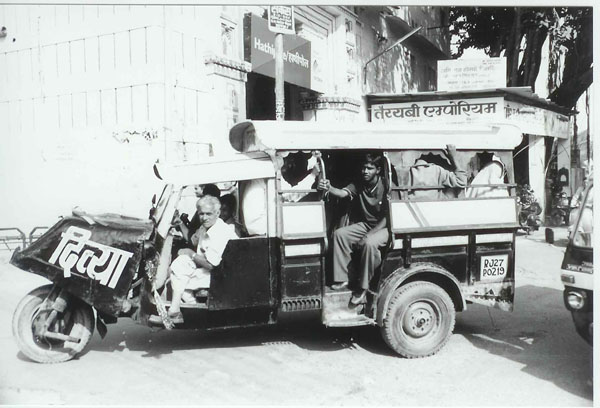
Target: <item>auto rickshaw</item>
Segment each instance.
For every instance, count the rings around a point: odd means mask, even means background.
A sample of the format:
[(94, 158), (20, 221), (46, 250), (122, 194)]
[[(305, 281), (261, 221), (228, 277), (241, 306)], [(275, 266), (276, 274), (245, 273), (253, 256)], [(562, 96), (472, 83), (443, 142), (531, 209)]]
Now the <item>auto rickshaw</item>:
[(577, 333), (591, 345), (593, 344), (593, 293), (594, 289), (593, 278), (593, 183), (590, 183), (583, 192), (581, 201), (573, 224), (571, 225), (568, 242), (561, 268), (561, 279), (564, 285), (563, 297), (565, 306), (571, 313)]
[[(409, 358), (429, 356), (439, 351), (450, 338), (455, 322), (455, 313), (465, 310), (470, 302), (511, 311), (514, 295), (515, 236), (518, 225), (512, 152), (522, 139), (520, 129), (507, 124), (447, 126), (394, 126), (369, 123), (357, 124), (257, 121), (239, 123), (231, 129), (229, 139), (234, 153), (210, 157), (198, 163), (156, 164), (153, 172), (165, 183), (159, 198), (153, 197), (149, 220), (110, 214), (90, 214), (79, 210), (63, 218), (26, 249), (13, 253), (10, 263), (19, 268), (48, 278), (52, 282), (25, 295), (13, 315), (13, 334), (22, 352), (35, 362), (50, 363), (66, 361), (81, 353), (91, 338), (95, 326), (102, 337), (117, 318), (131, 318), (143, 325), (180, 329), (216, 329), (272, 325), (282, 321), (311, 315), (328, 327), (378, 326), (387, 344), (399, 355)], [(282, 166), (290, 157), (318, 160), (320, 170), (335, 186), (350, 182), (356, 174), (356, 157), (367, 152), (376, 152), (385, 158), (381, 176), (384, 181), (388, 242), (381, 250), (383, 261), (375, 272), (364, 304), (350, 305), (351, 291), (331, 289), (331, 235), (344, 219), (345, 203), (325, 197), (313, 187), (300, 191), (282, 182)], [(220, 264), (212, 271), (208, 293), (197, 294), (194, 302), (182, 305), (183, 324), (172, 325), (166, 315), (171, 299), (168, 272), (178, 237), (172, 223), (184, 213), (193, 213), (193, 186), (211, 183), (240, 200), (237, 218), (244, 223), (244, 188), (259, 179), (264, 185), (264, 206), (267, 216), (265, 233), (229, 240)], [(437, 157), (447, 144), (455, 144), (461, 164), (469, 172), (470, 187), (448, 191), (442, 199), (416, 198), (410, 193), (420, 189), (441, 190), (444, 186), (412, 186), (408, 175), (416, 159), (423, 156)], [(478, 176), (491, 157), (502, 164), (503, 172), (500, 182), (478, 184)], [(303, 196), (297, 200), (287, 199), (291, 193)]]

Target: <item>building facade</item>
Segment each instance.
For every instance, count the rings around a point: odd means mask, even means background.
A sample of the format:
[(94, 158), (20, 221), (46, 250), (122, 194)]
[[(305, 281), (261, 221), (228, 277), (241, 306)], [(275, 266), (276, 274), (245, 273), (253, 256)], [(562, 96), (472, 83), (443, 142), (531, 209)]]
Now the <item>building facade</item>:
[[(12, 199), (0, 203), (0, 226), (28, 229), (53, 223), (58, 215), (69, 214), (73, 205), (94, 211), (107, 211), (146, 217), (152, 194), (161, 187), (150, 170), (155, 161), (194, 160), (228, 150), (227, 131), (234, 123), (247, 119), (275, 119), (270, 33), (265, 28), (266, 8), (258, 6), (74, 5), (0, 5), (0, 26), (5, 27), (0, 42), (0, 129), (3, 145), (0, 152), (1, 190)], [(450, 57), (445, 8), (371, 6), (367, 7), (319, 6), (295, 6), (295, 34), (283, 38), (292, 48), (286, 50), (288, 71), (296, 76), (285, 81), (286, 120), (319, 120), (368, 121), (365, 94), (372, 92), (405, 92), (434, 90), (436, 86), (436, 60)], [(417, 33), (365, 66), (367, 62), (418, 25), (422, 27)]]

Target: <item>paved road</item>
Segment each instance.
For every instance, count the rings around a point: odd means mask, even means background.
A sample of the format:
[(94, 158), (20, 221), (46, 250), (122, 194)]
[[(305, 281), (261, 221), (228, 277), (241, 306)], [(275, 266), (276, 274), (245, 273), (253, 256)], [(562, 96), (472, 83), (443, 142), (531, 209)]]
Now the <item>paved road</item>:
[[(147, 405), (163, 404), (233, 405), (325, 405), (412, 406), (419, 405), (592, 406), (592, 348), (576, 335), (568, 313), (563, 306), (559, 269), (563, 251), (564, 239), (553, 245), (544, 242), (542, 232), (518, 237), (516, 306), (513, 314), (474, 305), (457, 316), (455, 333), (445, 348), (435, 356), (418, 360), (406, 360), (393, 356), (375, 328), (345, 329), (324, 329), (319, 324), (204, 334), (194, 331), (158, 331), (136, 325), (126, 318), (110, 326), (108, 336), (102, 341), (96, 333), (88, 350), (80, 359), (57, 365), (41, 365), (30, 362), (19, 352), (12, 338), (10, 324), (15, 305), (27, 291), (45, 282), (42, 278), (21, 272), (4, 262), (0, 267), (0, 404), (104, 404)], [(564, 238), (565, 232), (561, 230), (556, 235)]]

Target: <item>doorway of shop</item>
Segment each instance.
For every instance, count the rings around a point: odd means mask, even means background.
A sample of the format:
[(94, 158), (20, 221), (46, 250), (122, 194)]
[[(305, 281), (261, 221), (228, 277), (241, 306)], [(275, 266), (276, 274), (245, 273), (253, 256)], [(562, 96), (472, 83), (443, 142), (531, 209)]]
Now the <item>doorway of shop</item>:
[[(246, 106), (247, 118), (251, 120), (275, 120), (275, 79), (259, 74), (249, 72), (246, 84)], [(306, 89), (286, 82), (284, 86), (285, 110), (285, 120), (300, 121), (304, 120), (302, 108), (300, 104), (301, 92), (308, 91)]]

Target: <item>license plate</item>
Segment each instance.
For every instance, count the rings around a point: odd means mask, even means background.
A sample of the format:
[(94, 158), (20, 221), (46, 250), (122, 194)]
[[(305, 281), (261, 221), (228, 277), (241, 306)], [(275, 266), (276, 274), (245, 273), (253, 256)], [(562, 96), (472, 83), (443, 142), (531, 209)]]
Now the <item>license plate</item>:
[(492, 281), (502, 280), (506, 277), (508, 269), (508, 254), (503, 255), (483, 256), (481, 257), (480, 272), (480, 281)]

